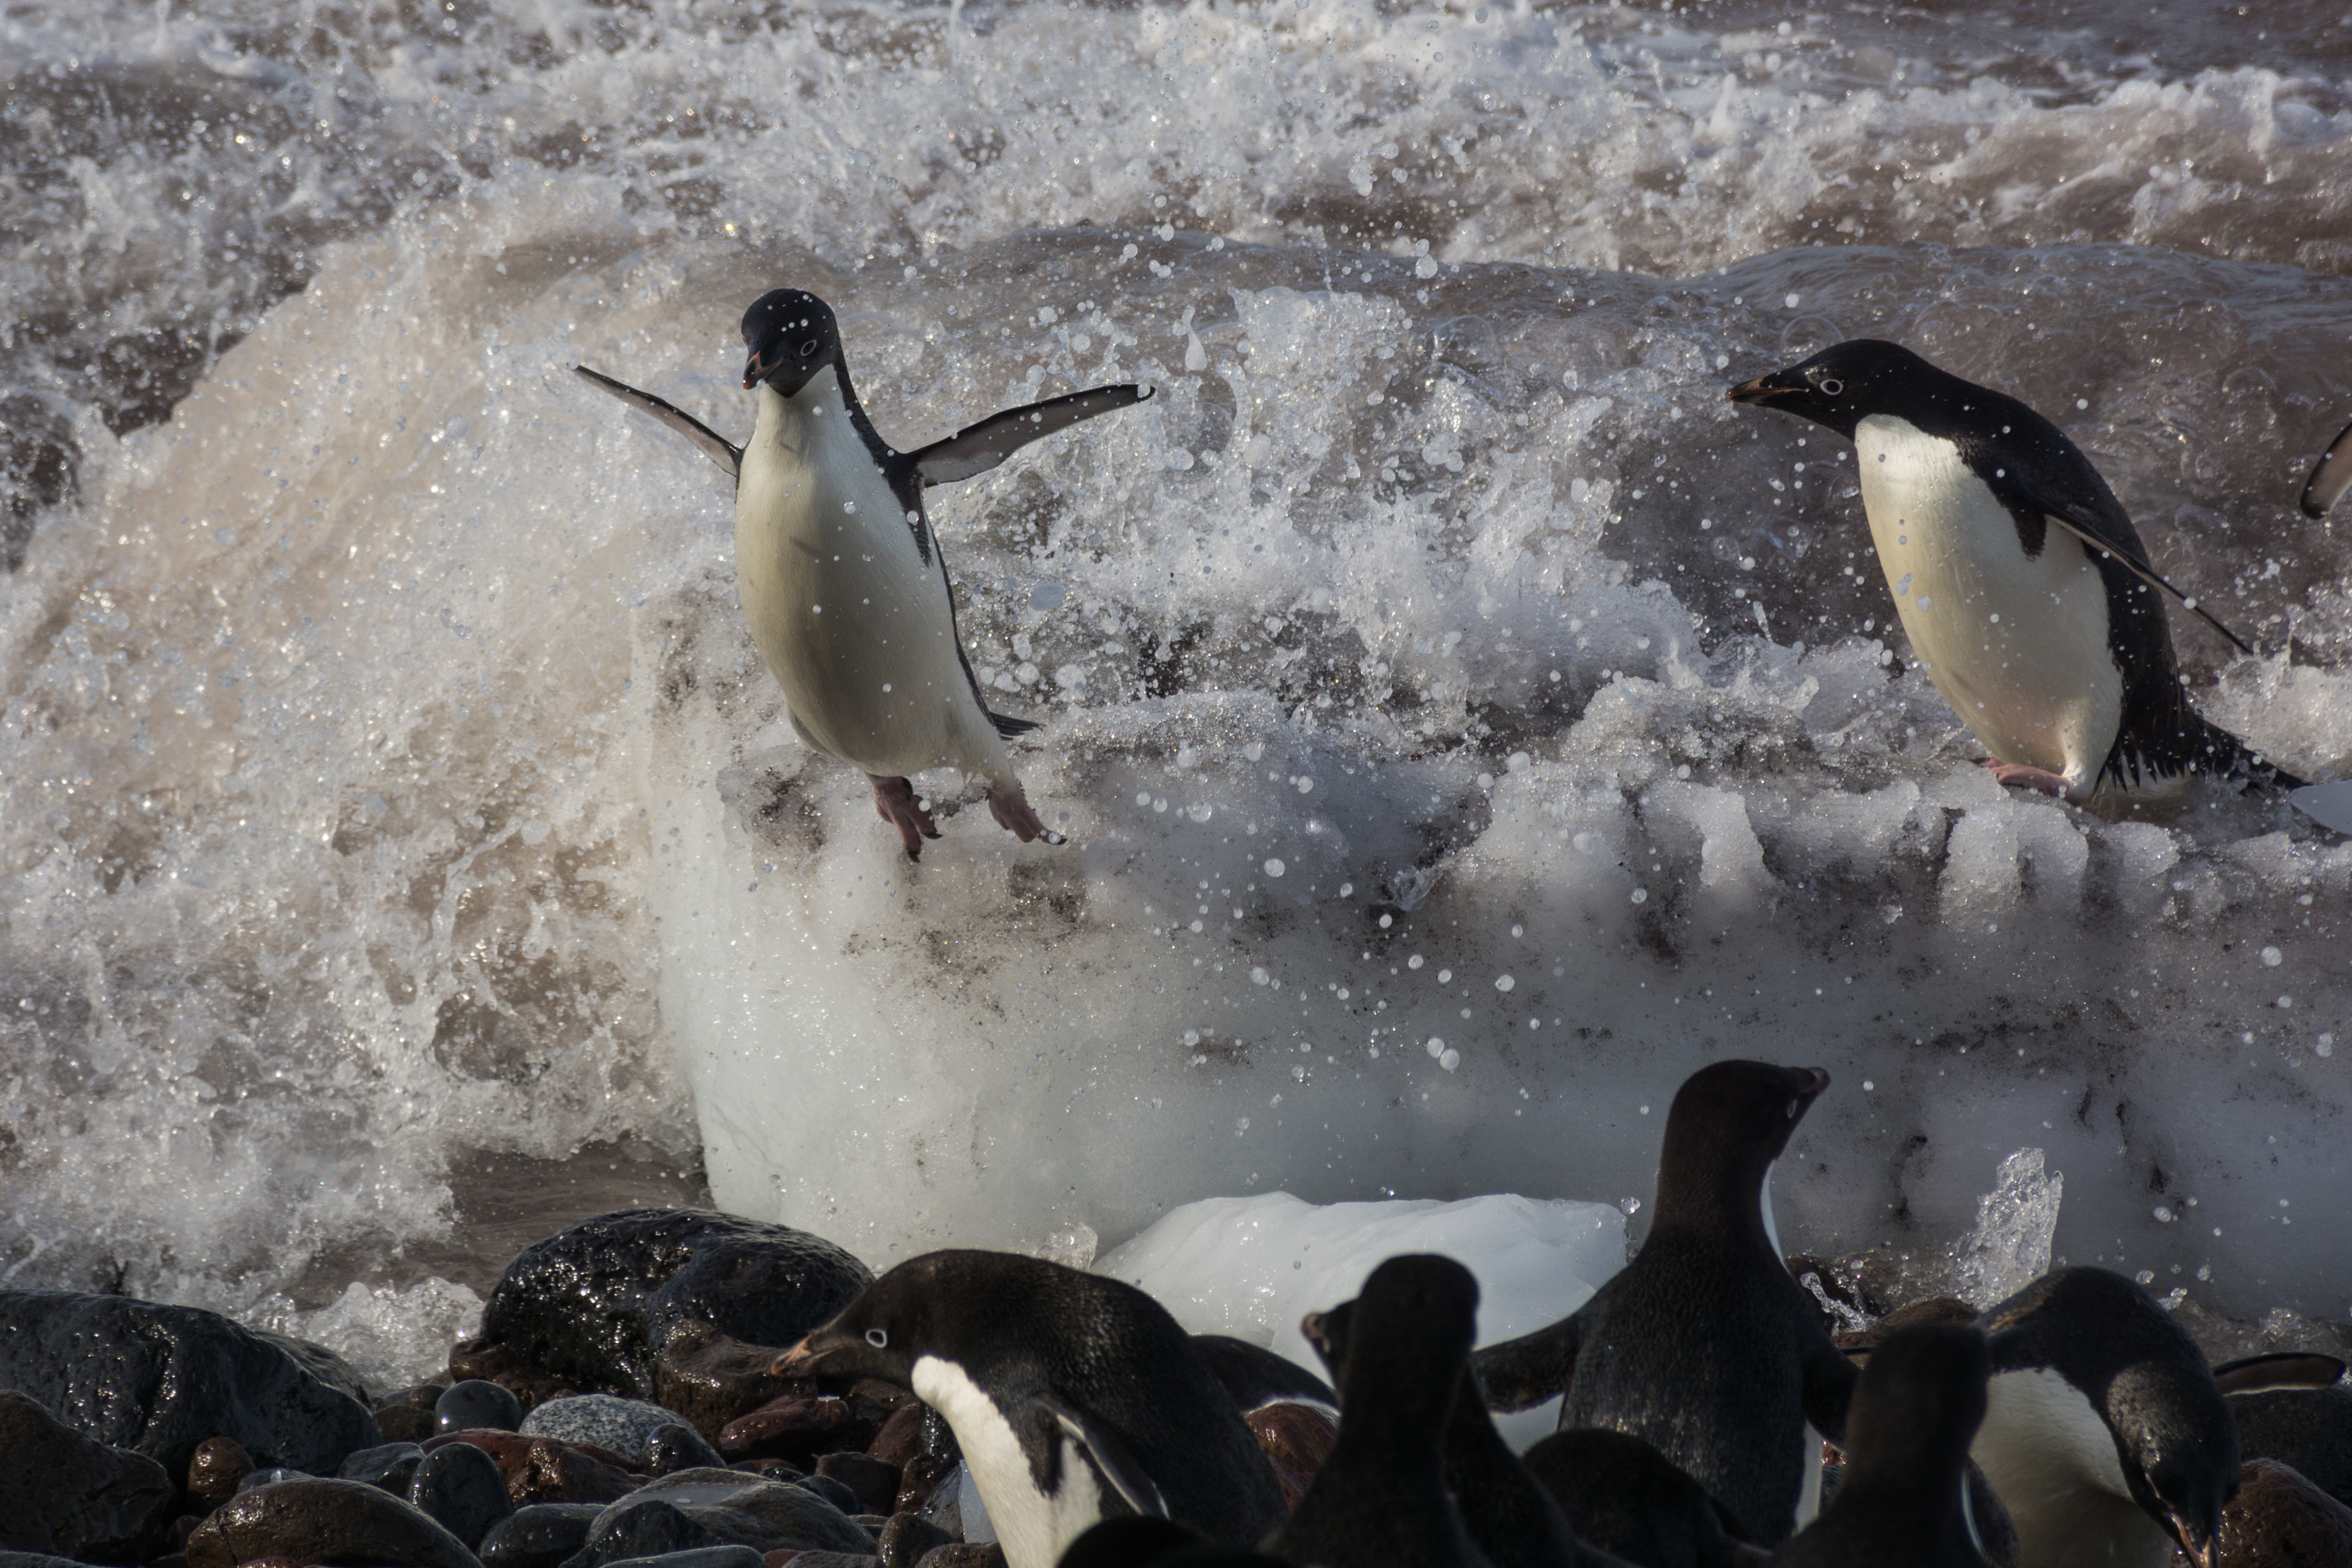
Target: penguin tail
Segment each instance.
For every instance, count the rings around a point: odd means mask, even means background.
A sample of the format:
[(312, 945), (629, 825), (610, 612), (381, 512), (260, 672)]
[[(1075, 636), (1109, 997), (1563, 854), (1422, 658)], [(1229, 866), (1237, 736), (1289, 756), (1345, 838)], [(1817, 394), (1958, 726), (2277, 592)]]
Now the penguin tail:
[(2195, 767), (2216, 778), (2245, 786), (2283, 792), (2305, 787), (2307, 781), (2277, 766), (2275, 762), (2248, 747), (2239, 737), (2195, 715), (2189, 714), (2189, 737)]
[(1014, 717), (990, 710), (983, 709), (999, 737), (1007, 740), (1042, 727), (1041, 722)]

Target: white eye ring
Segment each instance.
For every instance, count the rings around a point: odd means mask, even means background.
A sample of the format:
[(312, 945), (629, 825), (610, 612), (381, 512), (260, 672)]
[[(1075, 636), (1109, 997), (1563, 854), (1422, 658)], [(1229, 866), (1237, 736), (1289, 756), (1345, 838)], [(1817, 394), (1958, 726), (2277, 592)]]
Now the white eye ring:
[(813, 340), (803, 344), (800, 351), (800, 357), (807, 357), (814, 352), (817, 347), (816, 342)]
[(864, 1336), (866, 1342), (872, 1346), (877, 1349), (887, 1348), (888, 1338), (887, 1331), (884, 1327), (875, 1326), (866, 1330)]
[(1819, 389), (1826, 395), (1833, 397), (1842, 395), (1843, 389), (1843, 382), (1835, 378), (1826, 378), (1819, 383)]
[(1788, 1103), (1786, 1111), (1787, 1117), (1793, 1120), (1798, 1114), (1800, 1108), (1800, 1101), (1792, 1098)]

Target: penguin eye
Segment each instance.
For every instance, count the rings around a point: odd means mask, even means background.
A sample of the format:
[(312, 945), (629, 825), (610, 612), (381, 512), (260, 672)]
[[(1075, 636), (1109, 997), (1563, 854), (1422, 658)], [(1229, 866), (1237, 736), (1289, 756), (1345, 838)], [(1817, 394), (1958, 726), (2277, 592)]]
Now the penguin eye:
[(800, 357), (807, 357), (814, 352), (817, 347), (816, 342), (813, 340), (803, 344), (800, 350)]
[(1800, 1108), (1800, 1102), (1793, 1098), (1787, 1103), (1786, 1113), (1788, 1118), (1792, 1120), (1798, 1115)]
[(865, 1340), (873, 1347), (878, 1349), (887, 1348), (888, 1337), (887, 1329), (879, 1326), (868, 1328), (865, 1333)]
[(1844, 389), (1842, 381), (1833, 377), (1822, 379), (1818, 384), (1819, 390), (1828, 396), (1834, 397), (1841, 396)]

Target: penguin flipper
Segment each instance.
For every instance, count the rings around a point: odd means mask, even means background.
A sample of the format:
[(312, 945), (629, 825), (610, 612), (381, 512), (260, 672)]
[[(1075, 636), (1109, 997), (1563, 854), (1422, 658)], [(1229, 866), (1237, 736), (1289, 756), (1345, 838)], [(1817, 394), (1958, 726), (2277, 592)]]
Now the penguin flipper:
[(1574, 1375), (1582, 1331), (1581, 1315), (1573, 1315), (1521, 1338), (1474, 1352), (1471, 1366), (1490, 1409), (1506, 1413), (1526, 1409), (1564, 1392)]
[(2336, 1357), (2316, 1353), (2278, 1352), (2242, 1358), (2215, 1365), (2212, 1370), (2217, 1384), (2225, 1395), (2329, 1387), (2343, 1378), (2347, 1364)]
[(1153, 390), (1133, 382), (1094, 388), (997, 413), (907, 455), (926, 486), (961, 481), (992, 469), (1023, 446), (1087, 419), (1140, 402), (1154, 395)]
[(1041, 1426), (1050, 1420), (1049, 1437), (1056, 1433), (1076, 1446), (1135, 1513), (1166, 1517), (1169, 1511), (1162, 1492), (1118, 1435), (1108, 1427), (1049, 1392), (1032, 1396)]
[(2230, 628), (2159, 573), (2146, 560), (2131, 540), (2120, 537), (2090, 507), (2063, 503), (2045, 504), (2037, 497), (2035, 504), (2043, 506), (2044, 515), (2092, 549), (2110, 555), (2148, 585), (2171, 595), (2244, 653), (2252, 654), (2255, 650)]
[(2299, 504), (2304, 514), (2315, 519), (2324, 516), (2352, 485), (2352, 424), (2348, 424), (2337, 436), (2312, 469)]
[(1042, 727), (1042, 722), (1022, 719), (983, 708), (992, 725), (1001, 737), (1009, 739)]
[(1809, 1349), (1801, 1372), (1801, 1399), (1809, 1425), (1832, 1442), (1843, 1442), (1848, 1406), (1860, 1375), (1858, 1364), (1822, 1333), (1818, 1343)]
[(663, 399), (578, 364), (573, 367), (574, 373), (596, 387), (646, 413), (682, 434), (733, 476), (740, 475), (741, 450), (709, 427)]

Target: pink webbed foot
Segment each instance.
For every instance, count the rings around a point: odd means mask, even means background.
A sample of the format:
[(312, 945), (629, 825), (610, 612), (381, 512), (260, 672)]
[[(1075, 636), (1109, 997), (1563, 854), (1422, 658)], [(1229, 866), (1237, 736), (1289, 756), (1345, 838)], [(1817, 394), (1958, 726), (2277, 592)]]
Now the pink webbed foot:
[(1981, 765), (1991, 771), (1999, 784), (2037, 790), (2062, 799), (2066, 798), (2067, 781), (2058, 774), (2028, 766), (2008, 763), (1997, 758), (1986, 758)]
[(922, 840), (940, 838), (929, 811), (924, 808), (906, 777), (869, 776), (877, 813), (898, 831), (909, 861), (919, 861)]
[(1024, 842), (1041, 840), (1049, 844), (1058, 845), (1066, 841), (1064, 835), (1047, 829), (1026, 800), (1024, 791), (1017, 784), (1006, 789), (992, 789), (987, 798), (992, 817), (1000, 826), (1012, 832)]

